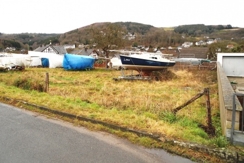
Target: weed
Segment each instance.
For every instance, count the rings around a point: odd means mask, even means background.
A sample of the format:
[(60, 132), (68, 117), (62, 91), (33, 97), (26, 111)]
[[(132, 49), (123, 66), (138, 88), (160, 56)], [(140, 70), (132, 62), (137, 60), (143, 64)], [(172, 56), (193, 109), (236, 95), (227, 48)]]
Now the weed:
[(219, 136), (217, 137), (216, 137), (210, 140), (210, 144), (215, 145), (218, 147), (222, 148), (227, 146), (228, 144), (229, 146), (229, 143), (226, 138), (225, 136)]
[(169, 111), (165, 111), (160, 114), (160, 119), (164, 120), (166, 122), (170, 123), (174, 123), (176, 121), (176, 117), (174, 113)]

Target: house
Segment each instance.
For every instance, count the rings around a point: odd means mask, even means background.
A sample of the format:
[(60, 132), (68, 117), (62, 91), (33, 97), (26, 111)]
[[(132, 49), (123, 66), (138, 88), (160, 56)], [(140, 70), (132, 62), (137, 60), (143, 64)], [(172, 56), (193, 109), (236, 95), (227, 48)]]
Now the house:
[(7, 47), (5, 50), (6, 52), (10, 52), (8, 51), (13, 52), (11, 51), (16, 51), (16, 48), (14, 47)]
[(65, 50), (64, 46), (55, 46), (50, 44), (48, 45), (39, 47), (33, 51), (37, 52), (50, 53), (58, 54), (62, 54), (62, 55), (67, 53), (66, 48)]
[(230, 44), (229, 44), (225, 47), (228, 49), (233, 49), (234, 47), (234, 45)]
[(81, 48), (85, 48), (85, 45), (84, 44), (80, 44), (79, 43), (78, 48), (83, 49)]
[(71, 45), (66, 44), (65, 46), (64, 44), (64, 49), (75, 49), (75, 44)]
[(132, 40), (136, 38), (136, 35), (131, 33), (128, 33), (126, 36), (126, 37), (128, 40)]
[(207, 42), (208, 46), (209, 45), (213, 43), (215, 43), (218, 42), (214, 39), (208, 39)]
[(192, 42), (184, 42), (182, 45), (182, 47), (187, 48), (191, 47), (193, 44)]
[(205, 46), (207, 43), (205, 41), (201, 40), (197, 42), (194, 44), (197, 46)]

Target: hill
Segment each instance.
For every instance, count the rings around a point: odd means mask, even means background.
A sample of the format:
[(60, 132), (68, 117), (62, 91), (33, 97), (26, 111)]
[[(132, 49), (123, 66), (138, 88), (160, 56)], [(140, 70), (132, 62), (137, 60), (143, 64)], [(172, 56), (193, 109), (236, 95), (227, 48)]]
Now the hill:
[(104, 22), (102, 23), (95, 23), (88, 26), (83, 27), (79, 28), (73, 30), (60, 35), (59, 40), (61, 44), (86, 44), (84, 45), (90, 44), (90, 41), (92, 38), (93, 37), (91, 31), (93, 29), (102, 29), (106, 26), (110, 24), (113, 24), (118, 26), (127, 31), (127, 34), (134, 35), (141, 35), (139, 36), (145, 35), (152, 29), (158, 29), (150, 25), (140, 24), (141, 23), (125, 22), (120, 22), (112, 23), (108, 22)]
[(36, 33), (29, 33), (11, 34), (6, 34), (0, 33), (0, 51), (4, 50), (7, 47), (14, 47), (18, 50), (24, 49), (27, 50), (31, 50), (37, 48), (39, 45), (51, 43), (50, 42), (51, 39), (54, 42), (58, 40), (59, 36), (59, 34), (54, 34)]
[(74, 44), (78, 45), (83, 44), (92, 46), (94, 37), (92, 31), (93, 30), (103, 29), (107, 26), (112, 24), (118, 26), (125, 31), (124, 36), (126, 41), (125, 46), (137, 46), (142, 45), (150, 47), (166, 47), (171, 46), (176, 47), (187, 41), (191, 41), (195, 42), (201, 40), (206, 40), (206, 38), (220, 38), (223, 40), (228, 40), (232, 41), (234, 40), (240, 42), (244, 37), (244, 29), (236, 27), (232, 27), (231, 25), (223, 25), (213, 26), (209, 25), (207, 26), (203, 24), (183, 25), (173, 28), (158, 28), (150, 25), (132, 22), (117, 22), (113, 23), (107, 22), (100, 23), (96, 23), (86, 26), (72, 30), (62, 34), (46, 34), (34, 33), (8, 34), (4, 34), (0, 33), (0, 51), (4, 50), (8, 46), (16, 47), (18, 50), (23, 49), (30, 50), (34, 49), (43, 44), (48, 44), (52, 41), (52, 44), (58, 44), (62, 45), (67, 44)]

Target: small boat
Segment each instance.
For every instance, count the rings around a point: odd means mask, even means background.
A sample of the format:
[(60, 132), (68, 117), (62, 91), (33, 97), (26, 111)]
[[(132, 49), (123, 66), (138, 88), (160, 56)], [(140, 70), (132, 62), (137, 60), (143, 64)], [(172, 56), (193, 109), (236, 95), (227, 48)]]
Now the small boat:
[(153, 71), (158, 71), (166, 69), (175, 65), (175, 61), (165, 58), (161, 55), (154, 53), (142, 53), (140, 54), (121, 55), (120, 55), (122, 66), (130, 70), (135, 70), (144, 75), (151, 75), (149, 74)]

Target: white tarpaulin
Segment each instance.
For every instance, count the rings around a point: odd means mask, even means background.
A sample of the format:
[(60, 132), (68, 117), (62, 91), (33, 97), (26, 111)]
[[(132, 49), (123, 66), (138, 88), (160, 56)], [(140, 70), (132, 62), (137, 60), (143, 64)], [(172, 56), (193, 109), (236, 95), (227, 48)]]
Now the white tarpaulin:
[(18, 54), (2, 53), (0, 56), (0, 67), (10, 67), (18, 65), (16, 66), (32, 67), (36, 67), (43, 66), (43, 64), (42, 59), (44, 58), (48, 60), (48, 67), (51, 68), (63, 67), (63, 60), (64, 56), (62, 55), (55, 54), (51, 53), (46, 53), (40, 52), (28, 51), (28, 54)]
[(52, 68), (63, 67), (62, 62), (63, 64), (63, 57), (65, 56), (61, 55), (52, 53), (47, 53), (31, 51), (28, 51), (28, 55), (30, 56), (32, 60), (31, 62), (31, 66), (42, 66), (42, 62), (41, 59), (43, 58), (47, 58), (49, 62), (49, 68)]

